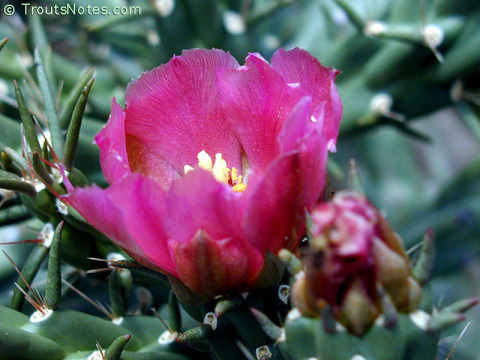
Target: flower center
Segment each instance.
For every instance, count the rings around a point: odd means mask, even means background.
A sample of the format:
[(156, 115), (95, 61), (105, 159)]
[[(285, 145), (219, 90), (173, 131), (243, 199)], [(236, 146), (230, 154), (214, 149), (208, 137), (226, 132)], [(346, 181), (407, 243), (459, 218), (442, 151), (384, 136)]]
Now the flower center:
[[(221, 153), (217, 153), (215, 156), (215, 162), (213, 162), (211, 158), (206, 151), (203, 150), (197, 154), (198, 166), (204, 170), (211, 171), (216, 180), (225, 184), (229, 184), (234, 192), (243, 192), (246, 188), (247, 184), (243, 183), (243, 176), (238, 174), (237, 168), (233, 167), (230, 170), (227, 166), (227, 162), (223, 158)], [(184, 172), (185, 174), (194, 169), (189, 165), (184, 165)]]

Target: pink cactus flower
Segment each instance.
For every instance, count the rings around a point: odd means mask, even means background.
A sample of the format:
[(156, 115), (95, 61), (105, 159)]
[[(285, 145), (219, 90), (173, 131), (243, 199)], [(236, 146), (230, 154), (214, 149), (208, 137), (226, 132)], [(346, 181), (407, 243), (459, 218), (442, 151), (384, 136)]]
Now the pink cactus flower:
[(257, 54), (248, 55), (245, 66), (240, 66), (231, 55), (219, 50), (197, 50), (186, 51), (180, 56), (175, 56), (166, 64), (144, 74), (127, 87), (125, 110), (113, 100), (109, 124), (94, 138), (101, 151), (101, 167), (110, 186), (105, 190), (96, 186), (72, 189), (66, 200), (82, 214), (89, 223), (104, 233), (138, 262), (157, 271), (175, 276), (195, 293), (211, 296), (235, 290), (245, 290), (253, 286), (263, 265), (265, 252), (277, 253), (281, 248), (294, 248), (304, 233), (304, 213), (319, 197), (324, 186), (327, 151), (335, 148), (342, 108), (334, 82), (337, 71), (324, 67), (307, 52), (297, 49), (291, 51), (277, 50), (270, 64)]

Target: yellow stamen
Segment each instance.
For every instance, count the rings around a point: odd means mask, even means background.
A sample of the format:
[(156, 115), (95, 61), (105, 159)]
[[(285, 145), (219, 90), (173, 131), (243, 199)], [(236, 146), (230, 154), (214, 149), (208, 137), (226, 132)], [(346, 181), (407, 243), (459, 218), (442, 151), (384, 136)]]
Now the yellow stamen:
[(212, 170), (213, 166), (213, 163), (211, 157), (207, 154), (205, 150), (200, 151), (197, 156), (198, 162), (199, 167), (205, 170)]
[[(234, 192), (241, 192), (246, 189), (247, 185), (243, 183), (243, 179), (242, 175), (238, 175), (238, 171), (234, 166), (231, 170), (227, 167), (227, 163), (220, 152), (215, 155), (215, 162), (213, 163), (212, 159), (205, 150), (203, 150), (197, 154), (198, 166), (204, 170), (211, 171), (215, 179), (220, 182), (231, 185)], [(186, 174), (194, 169), (191, 165), (184, 165), (184, 173)]]
[[(243, 183), (243, 178), (240, 174), (240, 176), (238, 176), (238, 180), (236, 184), (232, 187), (232, 190), (235, 192), (241, 192), (245, 190), (246, 188), (246, 184)], [(232, 179), (233, 181), (237, 180), (233, 178), (233, 174), (235, 171), (235, 175), (237, 171), (236, 168), (232, 168)]]
[(226, 161), (222, 158), (222, 154), (218, 152), (215, 156), (215, 163), (213, 166), (212, 171), (214, 176), (219, 182), (228, 183), (230, 169), (228, 169)]

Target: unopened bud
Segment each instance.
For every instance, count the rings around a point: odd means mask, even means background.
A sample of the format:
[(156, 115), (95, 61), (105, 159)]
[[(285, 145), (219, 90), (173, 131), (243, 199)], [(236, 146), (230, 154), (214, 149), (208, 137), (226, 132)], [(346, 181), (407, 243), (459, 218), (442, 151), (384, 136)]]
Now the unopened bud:
[(310, 247), (303, 260), (305, 265), (305, 274), (297, 277), (292, 289), (292, 298), (295, 305), (303, 315), (317, 316), (329, 308), (337, 321), (351, 332), (359, 336), (365, 333), (381, 314), (394, 320), (396, 311), (409, 312), (417, 308), (421, 298), (421, 288), (412, 276), (411, 266), (400, 239), (393, 231), (378, 210), (370, 204), (364, 195), (351, 191), (338, 192), (330, 202), (319, 204), (311, 211), (309, 221)]

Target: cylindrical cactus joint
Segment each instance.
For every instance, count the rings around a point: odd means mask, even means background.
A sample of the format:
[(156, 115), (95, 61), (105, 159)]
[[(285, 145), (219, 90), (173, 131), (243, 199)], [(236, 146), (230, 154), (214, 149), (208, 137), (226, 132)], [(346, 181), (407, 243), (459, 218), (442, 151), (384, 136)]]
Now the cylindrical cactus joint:
[(377, 209), (371, 205), (364, 195), (351, 191), (338, 192), (331, 202), (319, 204), (311, 212), (309, 225), (310, 245), (303, 258), (305, 274), (298, 277), (293, 287), (292, 296), (295, 305), (304, 316), (319, 316), (324, 308), (330, 307), (336, 320), (357, 336), (364, 334), (382, 313), (392, 313), (392, 308), (384, 309), (385, 304), (393, 304), (398, 312), (410, 312), (417, 308), (421, 299), (421, 288), (412, 276), (411, 265), (400, 240)]

